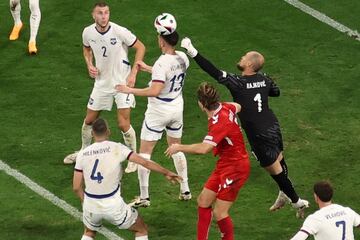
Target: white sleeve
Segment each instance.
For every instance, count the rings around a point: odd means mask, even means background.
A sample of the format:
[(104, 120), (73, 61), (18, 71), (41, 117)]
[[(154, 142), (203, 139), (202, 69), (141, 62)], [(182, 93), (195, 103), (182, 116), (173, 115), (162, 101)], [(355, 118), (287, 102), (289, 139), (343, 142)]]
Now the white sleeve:
[(300, 231), (302, 231), (308, 234), (309, 235), (314, 235), (319, 231), (321, 223), (321, 221), (320, 221), (314, 217), (313, 213), (312, 215), (310, 215), (306, 218)]
[(304, 240), (308, 238), (308, 234), (300, 230), (297, 234), (290, 239), (291, 240)]
[(85, 47), (90, 47), (88, 36), (86, 29), (86, 27), (83, 31), (82, 35), (83, 45)]
[(352, 213), (354, 221), (353, 219), (353, 226), (356, 227), (360, 227), (360, 215), (350, 208), (348, 208), (351, 213)]
[(82, 157), (81, 159), (82, 154), (80, 154), (80, 151), (77, 155), (74, 169), (76, 171), (82, 172), (83, 170), (83, 164)]
[(161, 64), (159, 60), (157, 61), (156, 61), (152, 69), (152, 81), (166, 82), (166, 72), (164, 64), (162, 62)]
[(137, 39), (137, 37), (130, 31), (126, 28), (124, 27), (118, 26), (116, 31), (118, 35), (118, 36), (121, 40), (123, 42), (129, 47), (132, 47), (135, 43)]
[(133, 150), (131, 150), (126, 146), (120, 143), (119, 142), (120, 158), (121, 162), (125, 161), (125, 160), (129, 159), (129, 158), (133, 152)]
[(188, 58), (186, 54), (184, 52), (180, 51), (175, 51), (176, 53), (177, 54), (183, 59), (185, 63), (186, 69), (188, 68), (190, 63)]

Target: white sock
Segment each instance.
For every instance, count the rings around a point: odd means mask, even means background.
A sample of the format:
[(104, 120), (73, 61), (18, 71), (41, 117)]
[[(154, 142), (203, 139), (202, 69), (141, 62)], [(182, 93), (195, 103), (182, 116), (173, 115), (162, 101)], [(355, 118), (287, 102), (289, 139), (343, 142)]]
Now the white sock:
[(12, 16), (14, 20), (14, 25), (20, 25), (22, 23), (21, 18), (20, 11), (21, 13), (21, 7), (20, 0), (10, 0), (10, 9)]
[(92, 136), (91, 132), (92, 128), (92, 125), (88, 125), (84, 122), (82, 126), (81, 132), (82, 140), (82, 145), (81, 149), (83, 149), (90, 145), (92, 140)]
[(126, 133), (122, 132), (125, 145), (129, 147), (132, 150), (136, 152), (136, 143), (137, 143), (136, 139), (136, 135), (135, 131), (131, 125), (129, 129)]
[(39, 0), (29, 0), (29, 7), (31, 12), (30, 19), (30, 42), (35, 42), (39, 27), (41, 19), (41, 12), (39, 6)]
[(93, 238), (85, 235), (83, 235), (81, 239), (82, 240), (93, 240)]
[(146, 235), (144, 236), (135, 237), (135, 240), (148, 240), (148, 236)]
[[(149, 198), (149, 182), (150, 170), (140, 165), (138, 165), (138, 175), (140, 190), (140, 198), (142, 199)], [(150, 159), (151, 155), (149, 154), (140, 153), (139, 155), (146, 159)]]
[(179, 176), (181, 176), (183, 179), (180, 184), (180, 189), (182, 193), (189, 191), (188, 179), (187, 168), (187, 161), (185, 156), (183, 152), (179, 152), (177, 153), (172, 155), (173, 161), (177, 172)]

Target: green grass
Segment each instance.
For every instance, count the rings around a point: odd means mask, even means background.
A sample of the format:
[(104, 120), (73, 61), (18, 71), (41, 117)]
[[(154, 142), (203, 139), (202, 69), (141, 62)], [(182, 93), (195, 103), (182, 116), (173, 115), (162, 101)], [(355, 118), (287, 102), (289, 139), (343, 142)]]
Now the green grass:
[[(161, 12), (172, 12), (177, 18), (180, 36), (190, 36), (200, 51), (218, 66), (230, 72), (237, 72), (235, 64), (246, 51), (255, 49), (265, 54), (266, 60), (265, 71), (275, 78), (282, 91), (280, 98), (271, 100), (272, 108), (280, 120), (286, 147), (285, 153), (291, 177), (299, 194), (310, 201), (312, 205), (309, 212), (317, 210), (310, 191), (314, 182), (321, 179), (329, 179), (336, 185), (334, 201), (347, 205), (360, 212), (359, 196), (358, 192), (360, 169), (358, 158), (360, 151), (360, 91), (359, 75), (360, 69), (360, 43), (305, 14), (282, 1), (248, 0), (238, 1), (170, 1), (110, 0), (112, 20), (131, 29), (147, 46), (146, 62), (152, 64), (160, 54), (153, 25), (153, 19)], [(79, 202), (71, 191), (72, 167), (62, 165), (63, 156), (80, 147), (80, 129), (85, 113), (86, 105), (93, 83), (87, 76), (87, 72), (82, 56), (81, 33), (84, 27), (92, 23), (90, 12), (94, 1), (59, 1), (50, 0), (41, 2), (42, 18), (38, 39), (39, 55), (29, 57), (26, 52), (29, 33), (29, 19), (28, 1), (23, 1), (22, 17), (25, 27), (19, 40), (11, 43), (7, 38), (12, 26), (12, 20), (6, 0), (0, 3), (1, 24), (0, 29), (0, 158), (61, 198), (80, 209)], [(4, 239), (79, 239), (82, 233), (82, 224), (0, 171), (0, 214), (2, 218), (0, 230)], [(217, 160), (209, 154), (205, 156), (188, 155), (190, 185), (194, 196), (194, 201), (184, 203), (177, 200), (178, 187), (169, 185), (162, 176), (152, 173), (150, 181), (152, 207), (139, 210), (149, 226), (149, 238), (158, 240), (173, 239), (194, 239), (196, 234), (196, 198)], [(241, 191), (231, 211), (235, 226), (236, 239), (289, 239), (303, 222), (294, 218), (295, 212), (289, 207), (270, 215), (267, 210), (277, 195), (276, 185), (252, 158), (252, 171), (249, 181)], [(201, 81), (213, 81), (192, 61), (184, 88), (185, 104), (185, 124), (183, 142), (188, 143), (201, 141), (206, 132), (206, 117), (198, 109), (195, 99), (195, 90)], [(337, 1), (308, 1), (308, 4), (354, 29), (359, 29), (356, 13), (360, 11), (360, 5), (355, 1), (347, 0), (339, 7)], [(138, 193), (137, 175), (133, 174), (123, 177), (123, 196), (127, 202)], [(138, 96), (137, 107), (132, 113), (132, 124), (139, 135), (147, 100)], [(163, 152), (166, 148), (165, 141), (161, 141), (156, 148), (152, 158), (173, 170), (172, 160), (165, 158)], [(109, 120), (113, 132), (112, 140), (123, 141), (116, 127), (116, 116), (114, 112), (104, 112), (103, 116)], [(149, 79), (149, 74), (141, 73), (138, 78), (137, 86), (145, 86)], [(225, 102), (231, 100), (229, 93), (223, 86), (217, 85)], [(214, 223), (210, 233), (210, 239), (220, 239)], [(113, 229), (126, 239), (133, 239), (132, 233)], [(355, 231), (355, 239), (360, 237), (359, 231)]]

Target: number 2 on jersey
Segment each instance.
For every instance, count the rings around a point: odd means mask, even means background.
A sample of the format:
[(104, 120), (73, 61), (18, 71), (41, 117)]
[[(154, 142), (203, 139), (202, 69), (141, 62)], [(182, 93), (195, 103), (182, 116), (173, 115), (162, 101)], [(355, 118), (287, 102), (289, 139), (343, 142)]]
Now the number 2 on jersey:
[(261, 112), (262, 110), (262, 103), (261, 94), (259, 93), (257, 93), (254, 98), (254, 101), (257, 102), (258, 106), (258, 112)]
[[(185, 73), (181, 73), (180, 75), (176, 76), (176, 75), (170, 80), (171, 84), (171, 86), (169, 92), (174, 92), (172, 91), (176, 92), (182, 89), (183, 85), (183, 82), (185, 77)], [(180, 85), (177, 87), (175, 87), (175, 83), (177, 83)]]
[(103, 50), (103, 57), (108, 57), (108, 55), (106, 55), (106, 52), (107, 50), (105, 46), (104, 45), (101, 49)]
[(94, 164), (90, 178), (92, 178), (90, 179), (96, 181), (100, 184), (102, 181), (103, 177), (100, 172), (97, 172), (96, 174), (98, 163), (99, 163), (99, 159), (96, 159), (95, 163)]
[(345, 236), (346, 226), (345, 221), (337, 221), (336, 223), (336, 227), (340, 227), (338, 226), (342, 225), (342, 236), (341, 240), (345, 240)]

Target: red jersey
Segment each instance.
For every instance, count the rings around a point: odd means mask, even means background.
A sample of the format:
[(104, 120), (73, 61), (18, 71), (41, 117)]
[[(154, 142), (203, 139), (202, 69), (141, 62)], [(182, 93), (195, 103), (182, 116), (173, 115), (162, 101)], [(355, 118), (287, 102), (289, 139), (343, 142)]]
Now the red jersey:
[(214, 113), (213, 117), (208, 120), (208, 126), (209, 132), (202, 142), (216, 146), (213, 150), (214, 155), (219, 155), (219, 159), (217, 163), (217, 167), (238, 166), (243, 162), (248, 162), (248, 155), (246, 150), (242, 133), (240, 128), (237, 122), (236, 113), (236, 108), (233, 104), (221, 103), (218, 109)]

